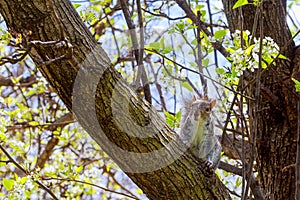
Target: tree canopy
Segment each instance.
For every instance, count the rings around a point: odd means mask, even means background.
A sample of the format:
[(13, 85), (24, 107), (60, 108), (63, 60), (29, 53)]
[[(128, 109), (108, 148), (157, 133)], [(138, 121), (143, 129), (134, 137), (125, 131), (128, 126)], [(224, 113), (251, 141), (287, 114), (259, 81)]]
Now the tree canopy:
[[(300, 172), (299, 105), (300, 78), (298, 62), (299, 50), (295, 44), (299, 30), (298, 15), (294, 12), (299, 6), (297, 1), (275, 0), (271, 2), (262, 0), (192, 1), (188, 0), (162, 1), (144, 1), (112, 0), (98, 1), (40, 0), (32, 1), (0, 0), (0, 12), (2, 16), (0, 46), (0, 86), (1, 92), (0, 105), (1, 173), (2, 185), (0, 195), (9, 199), (91, 199), (95, 198), (112, 199), (300, 199)], [(192, 93), (202, 98), (217, 99), (218, 105), (214, 112), (216, 127), (215, 131), (223, 147), (222, 160), (215, 172), (204, 160), (194, 157), (188, 148), (178, 138), (182, 103), (181, 98)]]

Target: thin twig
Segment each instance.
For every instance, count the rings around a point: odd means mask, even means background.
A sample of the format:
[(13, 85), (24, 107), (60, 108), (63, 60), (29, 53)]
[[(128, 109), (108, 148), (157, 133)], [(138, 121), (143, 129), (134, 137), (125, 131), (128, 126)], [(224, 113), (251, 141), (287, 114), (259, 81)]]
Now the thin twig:
[(297, 122), (298, 120), (297, 127), (297, 147), (295, 169), (295, 178), (296, 182), (295, 195), (295, 199), (300, 199), (300, 103), (298, 98), (297, 105)]
[(154, 77), (154, 83), (155, 85), (160, 98), (160, 103), (161, 105), (163, 110), (167, 111), (166, 101), (165, 100), (162, 90), (162, 88), (158, 81), (158, 75), (157, 77), (159, 69), (155, 73), (154, 66), (154, 65), (151, 58), (151, 54), (148, 54), (146, 57), (145, 62), (149, 64), (150, 65), (150, 69)]
[[(146, 51), (147, 49), (147, 51), (155, 53), (159, 55), (163, 58), (167, 60), (172, 62), (180, 67), (181, 67), (181, 68), (194, 73), (196, 74), (200, 74), (200, 72), (198, 71), (196, 71), (192, 69), (188, 68), (177, 62), (154, 50), (145, 48)], [(232, 92), (240, 95), (250, 100), (255, 101), (255, 99), (249, 96), (243, 94), (239, 92), (234, 90), (223, 84), (204, 74), (202, 74), (203, 76), (204, 77), (214, 82), (223, 87)]]
[(121, 55), (120, 49), (118, 43), (115, 32), (115, 30), (112, 24), (111, 23), (107, 13), (106, 12), (104, 8), (103, 11), (105, 15), (107, 22), (109, 25), (111, 29), (114, 41), (116, 46), (118, 57), (122, 56)]
[(58, 122), (53, 124), (51, 123), (40, 124), (36, 125), (26, 124), (19, 125), (9, 126), (6, 127), (8, 131), (21, 129), (32, 128), (45, 128), (47, 130), (52, 129), (54, 127), (59, 127), (59, 126), (61, 127), (69, 124), (72, 123), (76, 122), (76, 120), (68, 120), (70, 121)]
[[(241, 153), (238, 155), (242, 156), (240, 158), (242, 162), (242, 166), (246, 166), (245, 155), (245, 134), (240, 134), (242, 135), (242, 146)], [(242, 170), (242, 189), (241, 198), (243, 198), (247, 195), (245, 195), (246, 177), (247, 174), (246, 173), (247, 171), (245, 167), (243, 167)], [(238, 25), (240, 30), (244, 30), (244, 21), (242, 7), (240, 7), (238, 8), (239, 14), (238, 18), (239, 16)], [(238, 105), (240, 110), (241, 116), (244, 116), (243, 109), (243, 99), (241, 96), (240, 101), (240, 102)], [(240, 39), (241, 40), (240, 43), (241, 44), (240, 48), (244, 49), (244, 44), (245, 42), (242, 35)], [(243, 77), (242, 75), (240, 79), (241, 87), (243, 87), (244, 83)], [(244, 132), (244, 129), (243, 122), (241, 122), (242, 129), (242, 133)], [(240, 120), (237, 120), (237, 124), (238, 122)], [(244, 90), (240, 91), (243, 92), (243, 91)], [(241, 34), (243, 34), (242, 32)]]
[[(26, 175), (29, 176), (30, 174), (30, 172), (25, 170), (10, 154), (6, 151), (4, 147), (0, 144), (0, 148), (3, 152), (14, 165), (19, 169)], [(39, 185), (39, 187), (46, 191), (53, 199), (58, 200), (58, 199), (52, 191), (47, 187), (39, 181), (34, 179), (32, 179), (33, 181)]]
[(169, 20), (176, 20), (174, 21), (187, 18), (187, 16), (178, 17), (174, 18), (168, 16), (167, 14), (163, 13), (160, 11), (158, 15), (158, 13), (154, 13), (146, 9), (142, 9), (143, 11), (154, 16), (167, 18)]
[[(144, 95), (146, 100), (151, 104), (151, 93), (149, 83), (145, 69), (142, 60), (143, 62), (143, 55), (140, 55), (140, 53), (143, 53), (144, 47), (141, 52), (140, 49), (137, 38), (135, 26), (131, 18), (131, 15), (125, 0), (120, 0), (122, 10), (128, 27), (132, 42), (133, 46), (133, 50), (138, 67), (138, 71), (137, 76), (135, 82), (137, 89), (140, 87), (140, 81), (141, 81), (143, 85)], [(143, 31), (143, 27), (142, 29), (139, 31)], [(143, 39), (140, 40), (143, 41)], [(142, 57), (141, 59), (139, 58)]]
[(256, 82), (255, 96), (256, 98), (254, 110), (254, 121), (253, 128), (254, 130), (251, 143), (252, 145), (252, 151), (249, 164), (248, 169), (249, 170), (247, 174), (248, 176), (245, 192), (243, 199), (246, 199), (247, 197), (251, 182), (251, 177), (253, 173), (253, 165), (255, 160), (256, 150), (255, 152), (256, 146), (256, 137), (258, 133), (258, 115), (260, 104), (260, 95), (261, 81), (262, 61), (262, 51), (264, 34), (263, 31), (264, 27), (263, 22), (262, 10), (263, 0), (260, 2), (260, 6), (257, 9), (258, 15), (260, 19), (260, 38), (259, 55), (259, 59)]
[[(203, 68), (202, 61), (204, 57), (202, 52), (201, 39), (201, 30), (198, 26), (196, 35), (197, 41), (197, 54), (195, 54), (196, 60), (197, 65), (200, 73), (199, 77), (201, 82), (203, 93), (206, 98), (208, 97), (207, 84), (207, 80), (200, 74), (203, 74)], [(199, 19), (201, 18), (201, 14), (199, 10), (197, 13)]]
[(80, 183), (96, 187), (105, 191), (121, 195), (134, 199), (139, 200), (139, 198), (123, 193), (108, 189), (109, 188), (105, 188), (95, 184), (83, 181), (71, 179), (58, 178), (52, 177), (42, 177), (43, 180), (47, 181), (51, 180), (66, 181)]
[(190, 80), (187, 76), (186, 79), (186, 80), (194, 90), (199, 97), (199, 98), (203, 98), (203, 94), (202, 96), (201, 94)]

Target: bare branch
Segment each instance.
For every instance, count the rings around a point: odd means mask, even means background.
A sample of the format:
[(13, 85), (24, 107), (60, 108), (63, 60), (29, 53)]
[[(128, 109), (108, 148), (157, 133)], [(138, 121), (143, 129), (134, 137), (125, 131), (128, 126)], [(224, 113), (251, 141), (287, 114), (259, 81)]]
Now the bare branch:
[[(141, 52), (140, 49), (142, 47), (139, 47), (138, 41), (136, 33), (136, 29), (134, 24), (131, 19), (131, 15), (128, 9), (128, 7), (125, 0), (120, 0), (121, 4), (121, 6), (126, 22), (129, 29), (130, 34), (133, 45), (133, 49), (137, 63), (138, 67), (138, 72), (137, 77), (135, 82), (137, 90), (140, 86), (140, 81), (142, 81), (145, 98), (151, 105), (151, 93), (149, 84), (145, 69), (142, 61), (144, 56), (139, 53), (143, 53), (144, 49), (141, 49)], [(143, 30), (144, 29), (139, 30), (142, 32)], [(140, 41), (143, 41), (142, 37)], [(140, 23), (142, 23), (140, 20), (139, 18)]]
[(295, 173), (296, 186), (295, 193), (295, 199), (300, 199), (300, 103), (298, 100), (297, 105), (297, 121), (298, 119), (297, 128), (297, 133), (298, 131), (297, 140), (297, 149), (296, 156)]
[[(258, 182), (254, 176), (253, 177), (253, 173), (250, 178), (250, 183), (251, 191), (252, 191), (254, 196), (256, 200), (264, 200), (265, 198), (261, 188)], [(219, 169), (220, 168), (228, 172), (230, 172), (237, 175), (242, 176), (242, 169), (231, 165), (227, 163), (221, 161), (219, 165)], [(248, 177), (248, 174), (247, 175)]]
[(52, 180), (64, 181), (80, 183), (96, 187), (97, 188), (102, 189), (102, 190), (117, 194), (121, 195), (134, 199), (139, 200), (139, 198), (123, 193), (108, 189), (109, 188), (105, 188), (95, 184), (83, 181), (72, 179), (68, 179), (52, 177), (42, 177), (42, 179), (47, 181)]

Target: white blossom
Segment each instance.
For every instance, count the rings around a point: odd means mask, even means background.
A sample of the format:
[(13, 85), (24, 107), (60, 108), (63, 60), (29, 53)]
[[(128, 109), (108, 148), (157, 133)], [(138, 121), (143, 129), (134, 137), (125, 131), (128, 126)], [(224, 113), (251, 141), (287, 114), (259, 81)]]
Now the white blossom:
[[(233, 73), (231, 76), (224, 76), (225, 82), (227, 83), (231, 82), (235, 82), (237, 78), (243, 74), (243, 71), (247, 69), (253, 72), (258, 68), (260, 56), (261, 56), (263, 60), (269, 61), (275, 58), (279, 53), (279, 46), (275, 43), (273, 39), (269, 37), (266, 37), (262, 39), (254, 37), (252, 44), (247, 43), (251, 41), (252, 36), (248, 30), (244, 31), (242, 35), (240, 30), (236, 30), (232, 35), (233, 39), (233, 47), (228, 37), (224, 39), (224, 45), (231, 49), (231, 53), (230, 58), (233, 66), (236, 73), (236, 77)], [(245, 42), (245, 46), (241, 46), (241, 36), (247, 34), (248, 41)], [(262, 41), (262, 48), (260, 51), (260, 44)], [(252, 48), (250, 53), (247, 49), (248, 48)], [(265, 63), (262, 67), (266, 67)], [(252, 46), (249, 45), (254, 45)]]

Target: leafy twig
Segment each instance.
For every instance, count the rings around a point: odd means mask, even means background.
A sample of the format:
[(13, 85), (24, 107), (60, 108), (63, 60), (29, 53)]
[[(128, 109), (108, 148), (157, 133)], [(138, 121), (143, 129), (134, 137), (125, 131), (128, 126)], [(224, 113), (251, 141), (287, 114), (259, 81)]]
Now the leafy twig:
[[(0, 148), (7, 157), (8, 157), (9, 161), (10, 161), (19, 169), (26, 175), (29, 176), (30, 174), (30, 172), (24, 169), (10, 154), (6, 151), (4, 147), (0, 144)], [(32, 179), (33, 181), (39, 185), (39, 187), (46, 191), (53, 199), (58, 200), (58, 199), (52, 191), (42, 183), (40, 181)]]

